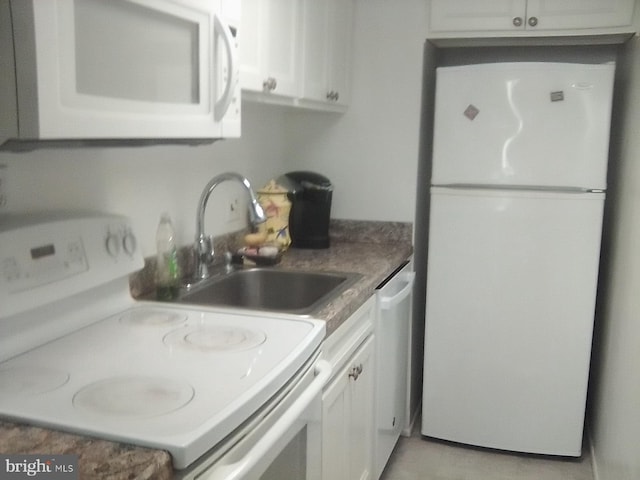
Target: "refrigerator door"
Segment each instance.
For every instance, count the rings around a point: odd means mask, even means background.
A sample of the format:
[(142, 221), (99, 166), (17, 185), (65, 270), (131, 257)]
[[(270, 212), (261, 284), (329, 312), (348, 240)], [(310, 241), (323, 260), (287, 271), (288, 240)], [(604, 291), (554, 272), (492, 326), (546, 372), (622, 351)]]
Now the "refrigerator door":
[(432, 184), (532, 185), (554, 187), (578, 187), (605, 190), (613, 83), (615, 64), (592, 65), (547, 63), (501, 63), (437, 68), (437, 77), (433, 155), (434, 160)]
[(604, 197), (602, 193), (561, 193), (517, 191), (464, 190), (432, 188), (427, 286), (422, 434), (429, 436), (469, 444), (513, 451), (570, 456), (580, 456), (591, 345)]

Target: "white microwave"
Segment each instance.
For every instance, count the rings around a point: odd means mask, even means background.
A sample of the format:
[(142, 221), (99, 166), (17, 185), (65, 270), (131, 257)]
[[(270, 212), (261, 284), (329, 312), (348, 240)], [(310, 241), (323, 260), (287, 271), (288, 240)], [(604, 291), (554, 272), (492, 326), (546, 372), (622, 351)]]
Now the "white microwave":
[(239, 0), (0, 0), (0, 63), (3, 73), (0, 79), (0, 143), (10, 139), (26, 140), (97, 139), (208, 139), (240, 136), (240, 96), (236, 33), (240, 18)]

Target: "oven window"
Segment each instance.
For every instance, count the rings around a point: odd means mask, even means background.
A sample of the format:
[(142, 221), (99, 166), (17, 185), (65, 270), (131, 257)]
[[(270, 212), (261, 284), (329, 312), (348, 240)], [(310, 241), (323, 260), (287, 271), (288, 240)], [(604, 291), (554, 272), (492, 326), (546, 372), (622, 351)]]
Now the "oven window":
[(260, 478), (263, 480), (303, 480), (307, 479), (307, 427), (305, 426), (291, 441), (280, 454), (272, 463)]
[(77, 93), (94, 96), (141, 101), (188, 104), (199, 104), (199, 57), (198, 24), (193, 21), (136, 4), (126, 0), (76, 0), (74, 4), (75, 28), (75, 72)]

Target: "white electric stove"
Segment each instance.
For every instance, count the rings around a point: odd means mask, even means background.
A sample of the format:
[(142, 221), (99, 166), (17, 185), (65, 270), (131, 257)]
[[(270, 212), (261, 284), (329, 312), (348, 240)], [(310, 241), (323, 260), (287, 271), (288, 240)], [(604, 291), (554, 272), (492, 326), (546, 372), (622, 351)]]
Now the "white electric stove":
[(257, 415), (315, 354), (324, 336), (324, 322), (293, 317), (152, 302), (135, 302), (129, 294), (128, 275), (144, 265), (130, 222), (124, 217), (104, 215), (50, 215), (40, 216), (0, 216), (0, 417), (170, 451), (176, 469), (186, 468), (233, 433), (249, 419)]

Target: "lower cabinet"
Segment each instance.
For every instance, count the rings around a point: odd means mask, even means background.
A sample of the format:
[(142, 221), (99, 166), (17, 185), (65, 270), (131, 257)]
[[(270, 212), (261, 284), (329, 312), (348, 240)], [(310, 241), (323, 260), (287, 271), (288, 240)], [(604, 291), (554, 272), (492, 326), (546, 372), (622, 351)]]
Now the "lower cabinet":
[(372, 366), (373, 338), (371, 335), (354, 355), (348, 365), (342, 369), (324, 392), (323, 399), (323, 480), (355, 479), (364, 480), (371, 478), (373, 428), (372, 427), (373, 371)]
[[(322, 480), (373, 480), (373, 432), (375, 384), (374, 363), (373, 302), (368, 301), (329, 338), (325, 347), (325, 353), (337, 372), (324, 390), (322, 400), (323, 407), (322, 430)], [(339, 338), (331, 339), (336, 334)]]

